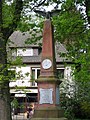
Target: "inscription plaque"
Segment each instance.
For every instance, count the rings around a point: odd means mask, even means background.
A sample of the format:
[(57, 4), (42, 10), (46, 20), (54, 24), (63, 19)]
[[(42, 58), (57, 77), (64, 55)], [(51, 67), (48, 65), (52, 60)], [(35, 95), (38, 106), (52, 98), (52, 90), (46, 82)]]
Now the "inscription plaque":
[(52, 94), (53, 90), (53, 88), (48, 89), (44, 89), (40, 88), (39, 90), (40, 94), (40, 99), (39, 104), (45, 104), (46, 103), (53, 104)]

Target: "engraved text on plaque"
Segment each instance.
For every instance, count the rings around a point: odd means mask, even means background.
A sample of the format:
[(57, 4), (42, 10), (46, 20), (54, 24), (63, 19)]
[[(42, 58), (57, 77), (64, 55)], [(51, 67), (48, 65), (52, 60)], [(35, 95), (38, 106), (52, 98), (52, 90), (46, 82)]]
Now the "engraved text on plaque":
[(47, 89), (43, 89), (41, 88), (39, 89), (40, 93), (40, 99), (39, 103), (41, 104), (50, 103), (48, 104), (53, 104), (52, 94), (53, 92), (53, 88)]

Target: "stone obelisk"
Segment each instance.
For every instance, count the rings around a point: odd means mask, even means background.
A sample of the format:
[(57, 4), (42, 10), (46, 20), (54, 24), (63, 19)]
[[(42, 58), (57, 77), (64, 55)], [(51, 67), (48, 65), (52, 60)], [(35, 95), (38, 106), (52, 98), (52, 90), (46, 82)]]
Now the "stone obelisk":
[(57, 79), (56, 72), (56, 68), (55, 51), (55, 46), (54, 42), (53, 27), (50, 19), (48, 19), (44, 22), (43, 37), (42, 49), (41, 66), (40, 75), (38, 79), (36, 81), (38, 84), (38, 105), (36, 109), (35, 110), (34, 116), (33, 116), (32, 120), (66, 120), (66, 118), (63, 118), (63, 112), (60, 107), (59, 102), (60, 104), (59, 86), (61, 82), (61, 81)]

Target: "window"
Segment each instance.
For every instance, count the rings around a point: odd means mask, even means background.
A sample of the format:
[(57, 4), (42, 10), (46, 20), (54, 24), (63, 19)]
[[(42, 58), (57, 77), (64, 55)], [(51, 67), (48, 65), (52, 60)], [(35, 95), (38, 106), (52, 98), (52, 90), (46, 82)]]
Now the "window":
[(38, 54), (41, 54), (42, 49), (43, 48), (39, 47), (38, 52)]
[(34, 80), (38, 78), (40, 74), (40, 68), (32, 68), (32, 73), (31, 77), (32, 81), (32, 86), (38, 85), (37, 84), (37, 82), (36, 84)]
[(38, 78), (40, 74), (40, 70), (38, 68), (37, 73), (37, 78)]
[(60, 69), (57, 69), (57, 74), (58, 78), (63, 79), (64, 77), (64, 68)]
[(23, 48), (18, 48), (17, 51), (17, 56), (33, 56), (33, 49), (31, 48), (25, 48), (27, 49)]
[(35, 48), (33, 48), (33, 56), (38, 56), (41, 52), (41, 48), (39, 47)]

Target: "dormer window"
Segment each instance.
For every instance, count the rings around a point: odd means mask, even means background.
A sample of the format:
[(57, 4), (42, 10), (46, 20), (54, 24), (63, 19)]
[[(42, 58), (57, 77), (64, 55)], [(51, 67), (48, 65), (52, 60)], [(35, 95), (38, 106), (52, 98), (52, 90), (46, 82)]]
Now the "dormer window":
[(31, 48), (18, 48), (17, 51), (17, 56), (33, 56), (33, 49)]
[(35, 48), (34, 46), (33, 51), (33, 56), (38, 56), (41, 52), (42, 49), (40, 47), (36, 48), (38, 47)]
[(41, 52), (41, 48), (39, 47), (34, 47), (30, 48), (15, 48), (17, 49), (13, 48), (11, 49), (12, 55), (13, 56), (24, 56), (22, 57), (26, 56), (24, 57), (34, 56), (38, 56)]

